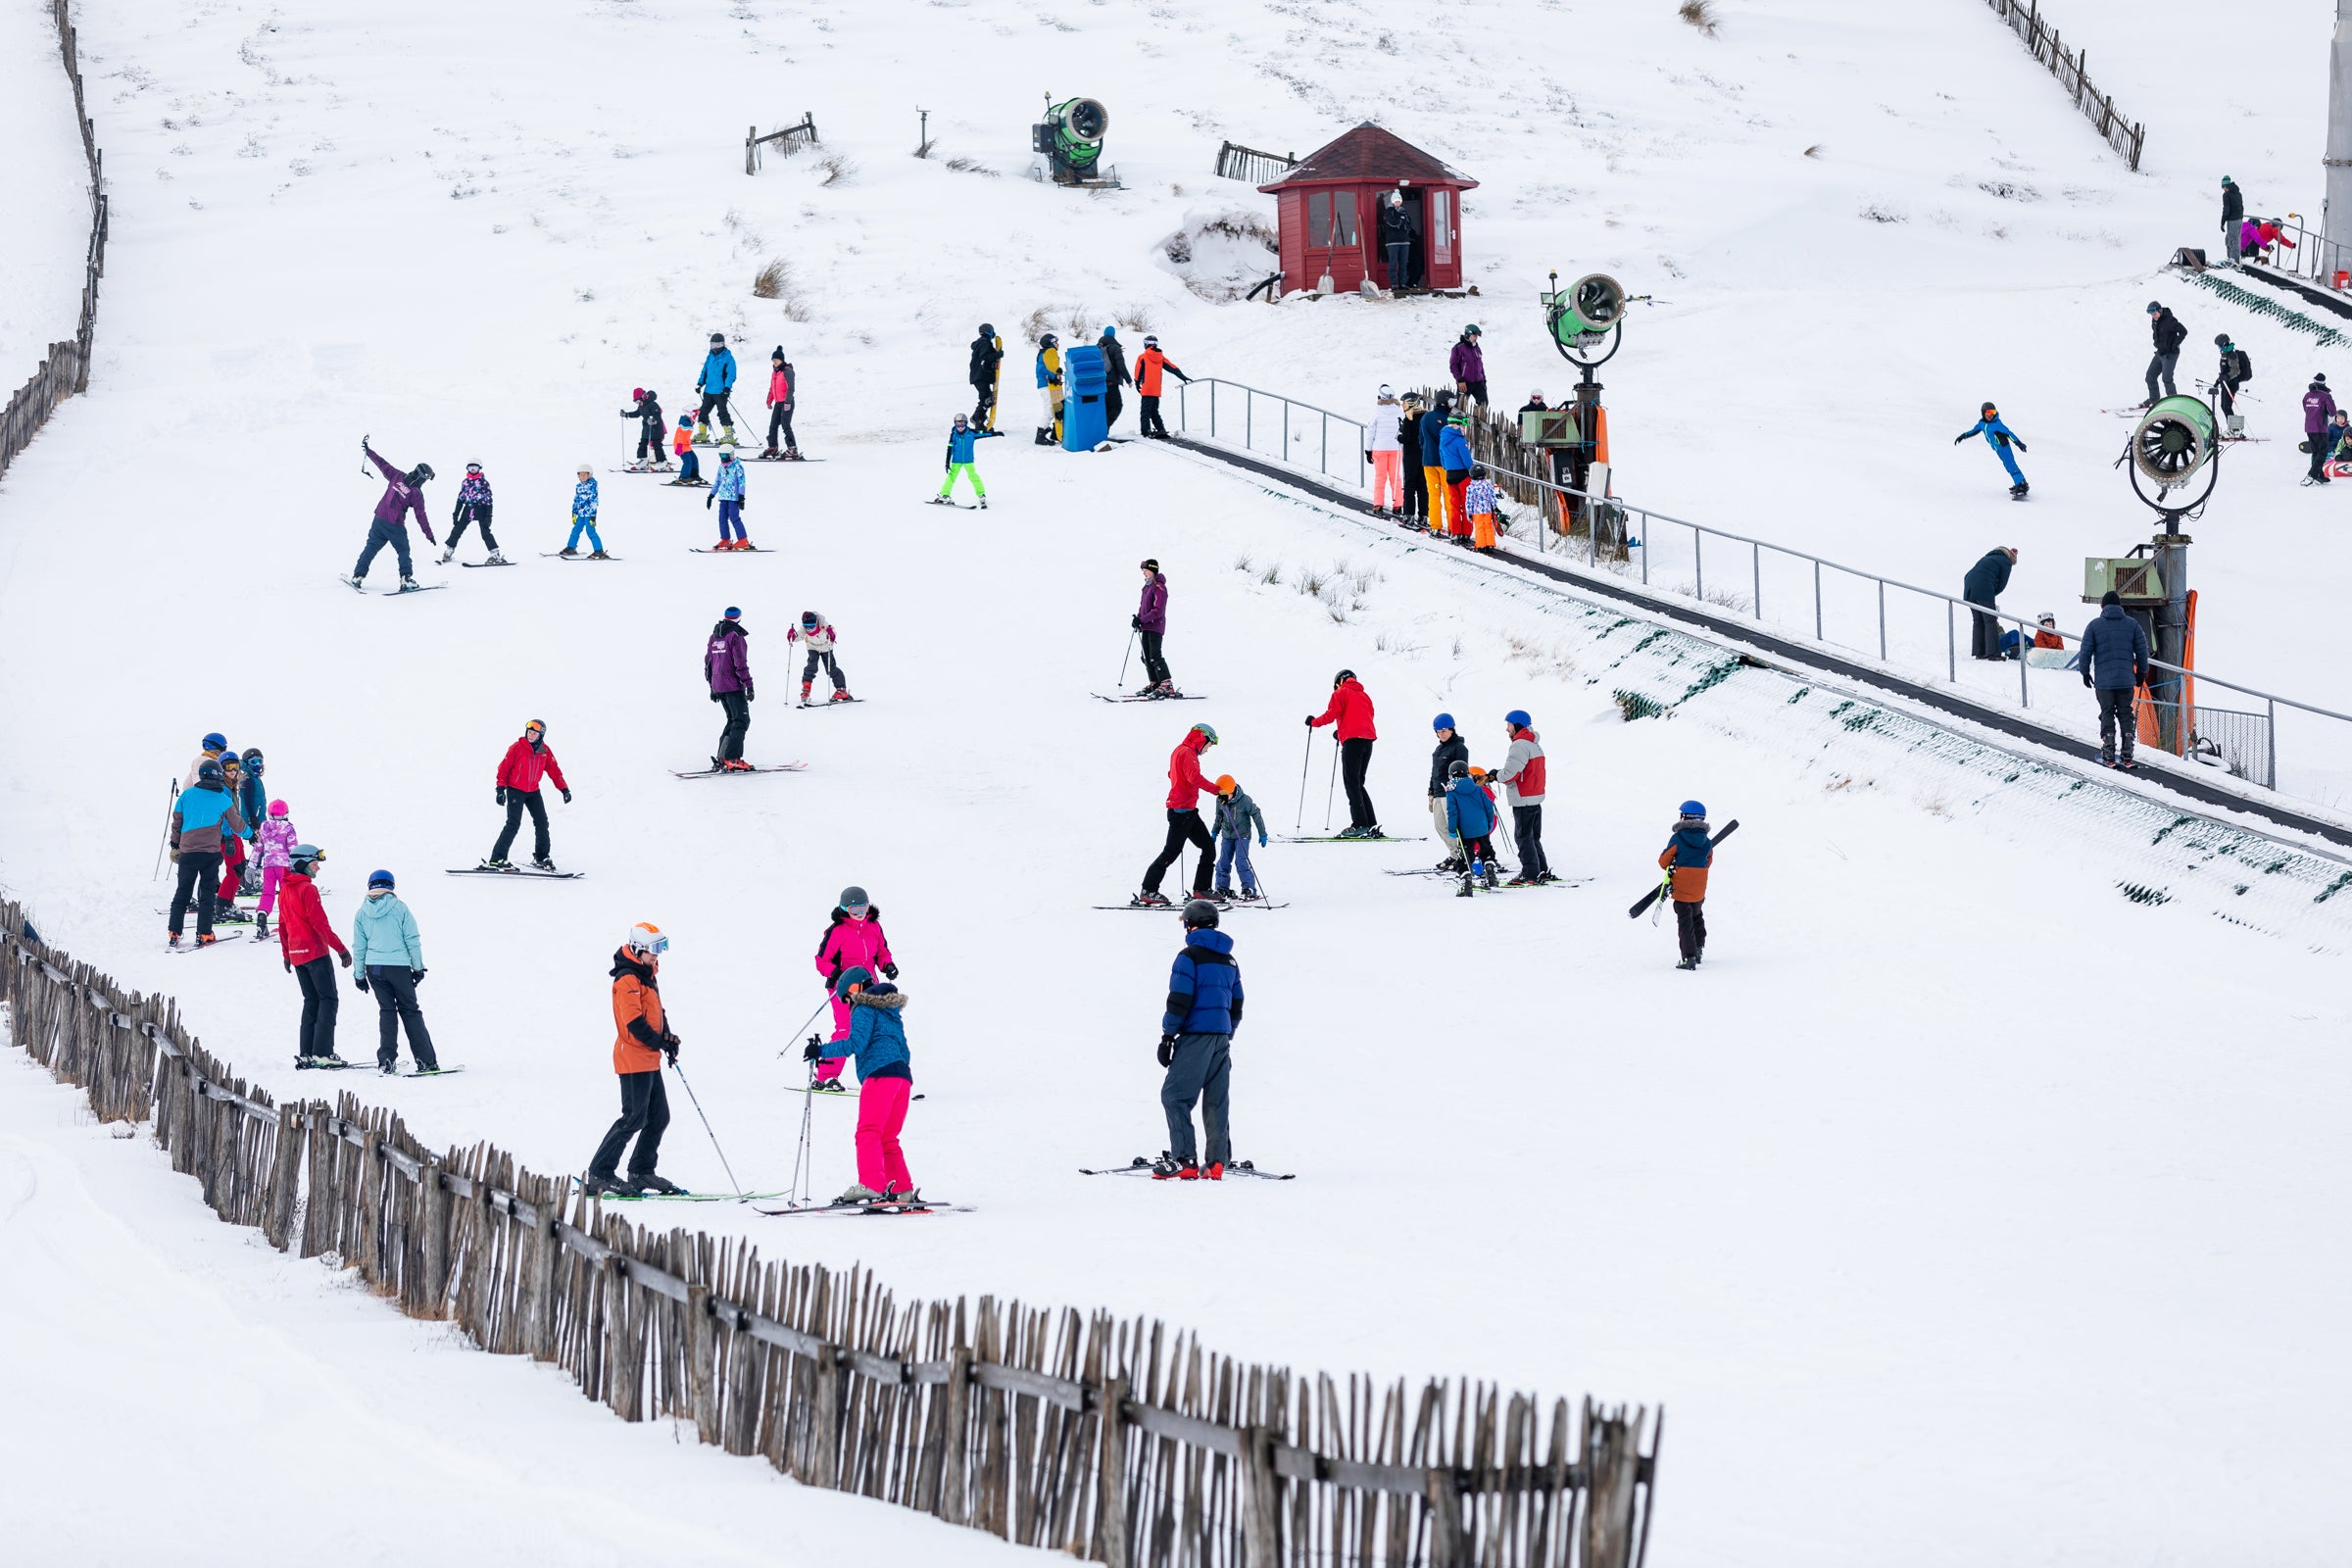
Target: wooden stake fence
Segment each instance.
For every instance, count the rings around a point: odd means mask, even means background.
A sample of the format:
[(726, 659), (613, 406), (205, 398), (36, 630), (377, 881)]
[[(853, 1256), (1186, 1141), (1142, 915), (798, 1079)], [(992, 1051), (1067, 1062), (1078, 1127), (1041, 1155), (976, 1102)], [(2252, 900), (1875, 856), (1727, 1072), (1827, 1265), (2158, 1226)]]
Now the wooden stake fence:
[(2126, 159), (2130, 170), (2138, 171), (2144, 143), (2144, 124), (2127, 121), (2115, 111), (2111, 95), (2100, 94), (2086, 76), (2086, 51), (2067, 52), (2057, 31), (2038, 16), (2038, 0), (2021, 6), (2014, 0), (1987, 0), (1987, 4), (2004, 20), (2036, 60), (2043, 63), (2105, 140)]
[(1538, 1398), (1481, 1383), (1386, 1384), (1240, 1363), (1156, 1321), (982, 1298), (903, 1302), (868, 1271), (768, 1261), (742, 1239), (638, 1226), (486, 1144), (433, 1152), (396, 1115), (356, 1098), (276, 1105), (196, 1044), (168, 999), (127, 996), (102, 974), (27, 938), (22, 909), (0, 902), (0, 988), (16, 1044), (62, 1080), (81, 1087), (100, 1121), (144, 1121), (223, 1221), (261, 1228), (272, 1246), (347, 1266), (407, 1316), (448, 1320), (485, 1351), (553, 1363), (622, 1420), (689, 1422), (701, 1443), (766, 1461), (804, 1484), (858, 1494), (1022, 1544), (1126, 1568), (1638, 1568), (1644, 1555), (1664, 1413)]

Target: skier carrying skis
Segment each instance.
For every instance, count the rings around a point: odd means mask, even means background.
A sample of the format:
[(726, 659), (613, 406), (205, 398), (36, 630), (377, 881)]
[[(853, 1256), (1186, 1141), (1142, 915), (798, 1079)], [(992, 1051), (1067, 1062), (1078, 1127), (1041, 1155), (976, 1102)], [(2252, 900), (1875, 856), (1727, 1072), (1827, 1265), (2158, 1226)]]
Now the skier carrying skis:
[(800, 703), (808, 705), (814, 678), (821, 666), (831, 679), (833, 690), (829, 702), (854, 702), (846, 686), (846, 679), (838, 663), (835, 651), (838, 637), (836, 628), (815, 611), (803, 611), (798, 626), (788, 629), (788, 645), (803, 644), (807, 649), (800, 688)]
[(253, 936), (257, 942), (268, 938), (270, 917), (275, 908), (284, 877), (291, 864), (293, 850), (299, 842), (299, 835), (290, 822), (287, 804), (279, 800), (268, 803), (268, 817), (257, 834), (262, 869), (262, 881)]
[(426, 974), (417, 928), (409, 907), (396, 895), (393, 873), (379, 868), (368, 876), (367, 896), (355, 918), (351, 951), (359, 972), (354, 983), (361, 992), (373, 994), (379, 1009), (378, 1069), (386, 1075), (396, 1072), (400, 1036), (404, 1026), (416, 1070), (423, 1074), (440, 1070), (418, 1003), (416, 988)]
[(492, 533), (493, 495), (480, 462), (466, 464), (466, 473), (456, 499), (451, 521), (451, 532), (439, 561), (445, 564), (454, 559), (458, 546), (469, 524), (477, 525), (483, 543), (490, 550), (484, 564), (505, 564), (505, 560)]
[(2153, 354), (2145, 373), (2147, 397), (2141, 408), (2151, 407), (2158, 399), (2158, 383), (2161, 376), (2164, 396), (2177, 395), (2175, 371), (2187, 329), (2161, 302), (2151, 301), (2145, 309), (2151, 320)]
[(992, 324), (982, 322), (970, 347), (967, 378), (975, 393), (975, 406), (969, 422), (994, 430), (994, 412), (1004, 348)]
[(760, 456), (767, 460), (802, 461), (792, 429), (792, 417), (796, 405), (794, 371), (780, 344), (771, 351), (771, 373), (766, 398), (770, 418), (765, 447)]
[(1350, 669), (1343, 669), (1334, 676), (1332, 697), (1323, 714), (1307, 716), (1303, 721), (1310, 729), (1332, 724), (1340, 747), (1342, 772), (1350, 809), (1350, 826), (1337, 836), (1344, 838), (1384, 838), (1365, 782), (1376, 735), (1373, 703)]
[[(581, 1186), (589, 1196), (677, 1195), (685, 1190), (655, 1173), (662, 1139), (670, 1118), (662, 1075), (664, 1059), (675, 1062), (681, 1041), (667, 1029), (658, 983), (659, 958), (670, 943), (651, 922), (632, 926), (613, 957), (612, 999), (616, 1032), (612, 1057), (623, 1108), (596, 1151)], [(618, 1176), (618, 1160), (634, 1139), (627, 1180)]]
[(714, 410), (719, 416), (721, 434), (716, 444), (729, 447), (736, 445), (729, 398), (737, 379), (737, 364), (723, 333), (713, 332), (710, 338), (706, 361), (698, 376), (696, 389), (702, 396), (697, 422), (699, 439), (707, 439), (711, 415)]
[[(858, 1116), (856, 1131), (857, 1180), (836, 1200), (835, 1204), (919, 1203), (919, 1197), (906, 1162), (900, 1141), (912, 1092), (909, 1053), (901, 1016), (907, 997), (887, 980), (877, 980), (863, 965), (854, 965), (842, 971), (833, 988), (837, 1007), (846, 1007), (852, 1017), (846, 1045), (857, 1059), (859, 1076)], [(808, 1048), (812, 1060), (816, 1047), (813, 1039)]]
[(752, 766), (743, 760), (743, 746), (750, 722), (750, 705), (754, 698), (754, 681), (748, 665), (747, 632), (741, 623), (741, 608), (730, 606), (713, 628), (706, 644), (705, 672), (711, 701), (721, 704), (725, 716), (718, 749), (711, 759), (713, 768), (722, 771), (750, 771)]
[(1238, 869), (1242, 885), (1239, 897), (1246, 902), (1261, 899), (1249, 853), (1249, 843), (1253, 825), (1258, 846), (1262, 849), (1268, 843), (1266, 825), (1259, 808), (1231, 775), (1220, 775), (1215, 781), (1214, 824), (1211, 832), (1218, 845), (1211, 899), (1222, 900), (1233, 896), (1232, 873)]
[(717, 506), (719, 537), (715, 549), (722, 551), (751, 550), (741, 514), (748, 504), (746, 496), (747, 470), (732, 451), (723, 451), (710, 492), (706, 498), (706, 509)]
[(1459, 734), (1451, 712), (1441, 712), (1433, 717), (1433, 729), (1438, 740), (1433, 752), (1428, 788), (1428, 805), (1438, 838), (1448, 850), (1447, 857), (1439, 863), (1438, 870), (1452, 872), (1463, 870), (1466, 864), (1448, 827), (1446, 795), (1452, 776), (1451, 766), (1455, 762), (1468, 763), (1467, 742)]
[(543, 778), (552, 778), (567, 806), (572, 797), (556, 757), (546, 745), (544, 721), (534, 718), (506, 752), (496, 773), (496, 800), (508, 814), (491, 855), (482, 861), (480, 869), (514, 870), (507, 858), (527, 809), (534, 829), (534, 868), (544, 871), (554, 871), (546, 808), (540, 795)]
[(171, 815), (170, 853), (178, 874), (170, 909), (168, 935), (170, 947), (180, 947), (187, 908), (193, 896), (196, 914), (196, 943), (203, 947), (217, 941), (213, 928), (224, 835), (242, 835), (246, 826), (224, 782), (220, 762), (208, 759), (199, 764), (197, 782), (177, 796)]
[(1470, 777), (1469, 764), (1458, 760), (1448, 765), (1449, 778), (1446, 798), (1447, 835), (1459, 843), (1464, 865), (1457, 897), (1474, 897), (1474, 883), (1481, 883), (1490, 890), (1497, 886), (1491, 836), (1497, 822), (1494, 803), (1480, 783)]
[(406, 527), (408, 514), (413, 510), (417, 527), (428, 543), (435, 543), (425, 510), (422, 486), (436, 476), (430, 466), (423, 463), (404, 472), (376, 454), (364, 436), (363, 453), (386, 479), (387, 489), (375, 507), (368, 536), (349, 580), (355, 588), (364, 582), (373, 559), (388, 544), (395, 552), (403, 590), (416, 588)]
[(602, 544), (596, 524), (599, 508), (599, 486), (589, 466), (583, 462), (577, 469), (569, 538), (564, 550), (559, 553), (563, 557), (577, 557), (576, 546), (584, 530), (593, 548), (589, 559), (600, 560), (610, 559)]
[(1050, 332), (1043, 335), (1035, 363), (1035, 380), (1040, 399), (1041, 423), (1036, 432), (1035, 445), (1054, 445), (1060, 436), (1063, 374), (1056, 336)]
[(1148, 867), (1141, 891), (1132, 902), (1138, 906), (1168, 907), (1170, 902), (1158, 890), (1166, 872), (1188, 844), (1201, 852), (1194, 875), (1193, 898), (1200, 900), (1211, 885), (1214, 844), (1199, 810), (1199, 796), (1213, 790), (1200, 765), (1200, 756), (1218, 740), (1215, 730), (1205, 722), (1194, 725), (1171, 754), (1168, 769), (1170, 788), (1166, 803), (1167, 833), (1163, 849)]
[[(833, 1024), (831, 1046), (840, 1047), (852, 1037), (855, 1021), (851, 1004), (840, 988), (848, 972), (880, 972), (886, 979), (895, 980), (899, 972), (880, 922), (879, 909), (871, 905), (864, 888), (854, 885), (843, 890), (814, 956), (816, 971), (824, 977), (831, 1002)], [(849, 1050), (822, 1051), (811, 1036), (809, 1059), (816, 1063), (811, 1085), (813, 1093), (842, 1093), (840, 1078)]]
[[(1155, 1059), (1166, 1071), (1160, 1096), (1170, 1138), (1169, 1148), (1151, 1168), (1153, 1179), (1220, 1180), (1232, 1156), (1229, 1130), (1230, 1047), (1243, 1015), (1244, 991), (1230, 937), (1219, 931), (1217, 906), (1197, 897), (1183, 910), (1185, 946), (1172, 964)], [(1192, 1114), (1196, 1101), (1200, 1102), (1207, 1155), (1205, 1163), (1199, 1159)]]
[(1115, 325), (1106, 325), (1101, 333), (1097, 347), (1102, 351), (1105, 381), (1105, 433), (1115, 423), (1124, 410), (1120, 388), (1133, 383), (1123, 348), (1116, 336)]
[(1510, 811), (1520, 868), (1507, 885), (1518, 886), (1555, 881), (1542, 844), (1543, 805), (1545, 793), (1546, 763), (1540, 738), (1532, 727), (1532, 717), (1525, 710), (1513, 710), (1504, 716), (1510, 743), (1499, 777)]
[(934, 505), (953, 505), (952, 494), (956, 479), (960, 476), (967, 478), (975, 496), (978, 509), (987, 510), (986, 492), (974, 460), (977, 440), (1002, 435), (1001, 430), (976, 428), (964, 415), (957, 413), (954, 417), (946, 451), (945, 469), (946, 474), (941, 490), (930, 502)]
[(1144, 578), (1140, 605), (1130, 624), (1140, 635), (1147, 681), (1143, 695), (1165, 698), (1178, 695), (1162, 652), (1162, 642), (1166, 630), (1167, 585), (1156, 559), (1148, 558), (1140, 564)]
[[(2154, 673), (2147, 635), (2140, 623), (2122, 609), (2119, 595), (2111, 589), (2102, 597), (2099, 614), (2087, 624), (2082, 638), (2079, 663), (2084, 685), (2094, 689), (2098, 704), (2102, 764), (2131, 770), (2136, 766), (2133, 757), (2136, 723), (2132, 707), (2136, 689), (2152, 681)], [(2115, 734), (2119, 727), (2122, 733), (2120, 761)]]
[(1959, 445), (1981, 434), (2005, 467), (2013, 481), (2010, 492), (2013, 499), (2023, 499), (2031, 488), (2010, 452), (2012, 443), (2020, 453), (2030, 449), (2002, 420), (1994, 404), (1985, 401), (1981, 407), (1980, 421), (1954, 438), (1953, 445)]
[(1160, 350), (1156, 336), (1146, 336), (1144, 349), (1137, 360), (1133, 376), (1140, 396), (1139, 424), (1141, 435), (1163, 440), (1172, 439), (1159, 414), (1164, 374), (1173, 374), (1181, 382), (1189, 382), (1191, 378)]
[(332, 928), (315, 885), (317, 869), (326, 857), (318, 847), (306, 843), (294, 846), (280, 890), (283, 901), (280, 933), (281, 958), (287, 971), (297, 977), (302, 1003), (298, 1039), (297, 1068), (345, 1066), (336, 1053), (334, 1040), (339, 1002), (335, 960), (348, 970), (353, 964), (352, 954)]
[(619, 412), (623, 418), (635, 417), (641, 424), (634, 462), (629, 466), (630, 471), (656, 471), (669, 466), (662, 451), (668, 433), (666, 420), (656, 393), (644, 388), (635, 388), (632, 394), (634, 401), (630, 407)]
[(1713, 850), (1704, 805), (1694, 800), (1684, 802), (1668, 844), (1658, 857), (1657, 864), (1666, 871), (1676, 916), (1681, 958), (1676, 968), (1694, 971), (1699, 965), (1707, 939), (1703, 908)]

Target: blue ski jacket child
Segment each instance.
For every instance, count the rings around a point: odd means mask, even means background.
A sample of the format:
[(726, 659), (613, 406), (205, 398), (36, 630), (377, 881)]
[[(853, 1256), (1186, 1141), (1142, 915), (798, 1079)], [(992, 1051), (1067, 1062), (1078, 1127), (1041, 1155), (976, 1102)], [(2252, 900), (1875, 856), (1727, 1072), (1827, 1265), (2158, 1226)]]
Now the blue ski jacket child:
[(1477, 781), (1466, 776), (1451, 780), (1446, 789), (1447, 833), (1457, 839), (1479, 838), (1491, 834), (1495, 827), (1495, 813), (1486, 794)]
[(1981, 418), (1976, 424), (1956, 437), (1953, 444), (1957, 445), (1976, 435), (1982, 434), (1987, 443), (1997, 452), (2014, 443), (2019, 451), (2030, 450), (1996, 414), (1989, 419)]
[(1439, 440), (1440, 466), (1446, 469), (1467, 471), (1474, 466), (1475, 461), (1466, 435), (1461, 427), (1448, 423), (1442, 427)]
[(1187, 946), (1174, 960), (1161, 1027), (1162, 1034), (1213, 1033), (1230, 1035), (1237, 1029), (1243, 1013), (1244, 993), (1238, 967), (1231, 959), (1232, 937), (1213, 928), (1187, 932)]
[(948, 442), (947, 465), (969, 464), (974, 461), (974, 448), (978, 439), (1004, 435), (1001, 430), (981, 430), (967, 426), (961, 429), (952, 429)]
[(722, 461), (717, 468), (710, 494), (707, 499), (707, 506), (712, 501), (741, 503), (745, 497), (746, 470), (743, 463)]
[(599, 494), (598, 482), (592, 477), (579, 481), (575, 486), (572, 514), (575, 518), (593, 519), (598, 515)]

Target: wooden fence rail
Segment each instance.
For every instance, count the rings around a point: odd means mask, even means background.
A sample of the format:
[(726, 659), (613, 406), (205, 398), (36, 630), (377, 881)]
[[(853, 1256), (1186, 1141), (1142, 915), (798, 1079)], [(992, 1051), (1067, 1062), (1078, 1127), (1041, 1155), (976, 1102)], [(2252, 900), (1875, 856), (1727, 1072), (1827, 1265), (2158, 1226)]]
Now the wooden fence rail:
[(1252, 184), (1269, 183), (1280, 178), (1298, 165), (1295, 155), (1270, 153), (1224, 141), (1219, 148), (1214, 172), (1218, 176), (1248, 181)]
[(86, 111), (78, 62), (76, 33), (70, 20), (68, 0), (51, 0), (50, 7), (59, 35), (62, 62), (71, 84), (88, 172), (91, 220), (85, 250), (85, 274), (76, 328), (73, 339), (50, 343), (36, 372), (11, 396), (0, 417), (0, 474), (4, 474), (16, 456), (27, 446), (61, 401), (87, 388), (100, 278), (103, 274), (109, 205), (104, 187), (102, 160)]
[(770, 143), (779, 144), (784, 156), (790, 156), (805, 147), (814, 147), (821, 141), (810, 111), (805, 113), (803, 122), (763, 135), (760, 133), (756, 124), (748, 127), (745, 148), (745, 172), (749, 175), (757, 174), (760, 166), (762, 147)]
[(486, 1351), (552, 1362), (622, 1420), (676, 1419), (729, 1454), (759, 1455), (795, 1480), (889, 1501), (1022, 1544), (1127, 1568), (1638, 1568), (1644, 1556), (1664, 1413), (1538, 1398), (1477, 1382), (1388, 1383), (1242, 1364), (1156, 1321), (996, 1299), (903, 1302), (868, 1271), (768, 1261), (742, 1239), (637, 1225), (486, 1144), (433, 1152), (394, 1113), (339, 1093), (334, 1102), (275, 1103), (196, 1044), (169, 999), (125, 994), (107, 977), (33, 940), (19, 906), (0, 902), (0, 986), (15, 1044), (84, 1094), (99, 1120), (144, 1122), (223, 1221), (260, 1228), (273, 1247), (332, 1259), (414, 1318), (446, 1319)]
[(2043, 63), (2105, 140), (2126, 159), (2130, 170), (2138, 171), (2144, 143), (2144, 123), (2128, 122), (2115, 111), (2111, 95), (2102, 95), (2087, 79), (2084, 51), (2067, 52), (2057, 31), (2038, 16), (2038, 0), (2021, 6), (2014, 0), (1985, 0), (2038, 61)]

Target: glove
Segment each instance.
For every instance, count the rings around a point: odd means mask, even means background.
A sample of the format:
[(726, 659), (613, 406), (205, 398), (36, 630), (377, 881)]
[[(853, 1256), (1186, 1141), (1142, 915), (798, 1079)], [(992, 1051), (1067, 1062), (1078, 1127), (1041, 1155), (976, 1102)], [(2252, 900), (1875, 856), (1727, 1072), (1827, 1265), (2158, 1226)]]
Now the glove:
[(572, 797), (572, 793), (566, 788), (561, 788), (560, 792), (564, 803), (567, 805), (571, 803)]
[(2093, 688), (2094, 683), (2092, 677), (2089, 673), (2085, 673), (2082, 678), (2082, 683), (2087, 690)]
[(369, 992), (369, 983), (366, 975), (363, 973), (355, 976), (355, 983), (356, 989), (365, 994)]
[(664, 1038), (662, 1048), (669, 1065), (674, 1067), (677, 1063), (680, 1043), (673, 1035)]
[(756, 693), (753, 681), (747, 680), (744, 686), (744, 694), (747, 702), (756, 700)]
[(744, 497), (737, 497), (736, 504), (739, 512), (748, 511), (748, 498)]
[(706, 511), (710, 508), (714, 500), (714, 496), (707, 496), (706, 501)]
[(895, 981), (899, 973), (898, 966), (893, 962), (885, 962), (882, 966), (882, 972), (886, 978)]
[(169, 852), (169, 858), (172, 863), (176, 864), (180, 858), (180, 852), (175, 846)]
[(1177, 1036), (1171, 1033), (1163, 1033), (1159, 1040), (1156, 1051), (1156, 1060), (1163, 1069), (1171, 1065), (1176, 1046)]
[(1140, 615), (1131, 616), (1131, 629), (1140, 631), (1142, 629), (1141, 624)]
[(714, 703), (720, 703), (722, 700), (721, 695), (714, 691), (710, 694), (710, 700)]
[(281, 950), (281, 958), (284, 963), (285, 970), (289, 975), (294, 971), (290, 959), (284, 959)]
[(1257, 841), (1258, 847), (1262, 849), (1267, 847), (1268, 841), (1262, 834)]
[(2020, 452), (2027, 452), (2031, 450), (2021, 439), (2014, 442)]
[(507, 803), (507, 793), (504, 786), (499, 786), (496, 791), (496, 804), (503, 808)]
[(1314, 715), (1307, 715), (1303, 721), (1307, 727), (1313, 727), (1316, 721)]
[(1958, 445), (1966, 441), (1970, 437), (1966, 432), (1955, 438), (1952, 444)]
[(420, 983), (427, 971), (423, 968), (419, 967), (410, 969), (410, 976), (413, 985)]
[(353, 964), (353, 957), (347, 951), (338, 955), (339, 960), (342, 966), (347, 969), (351, 968)]
[(805, 1060), (813, 1063), (821, 1059), (820, 1043), (818, 1037), (811, 1035), (807, 1043), (803, 1055)]

